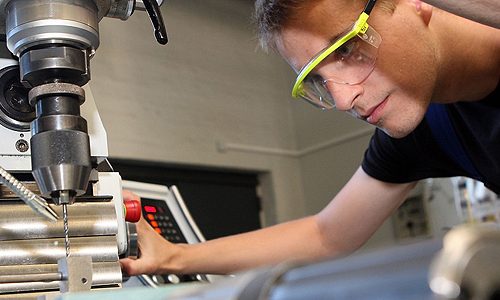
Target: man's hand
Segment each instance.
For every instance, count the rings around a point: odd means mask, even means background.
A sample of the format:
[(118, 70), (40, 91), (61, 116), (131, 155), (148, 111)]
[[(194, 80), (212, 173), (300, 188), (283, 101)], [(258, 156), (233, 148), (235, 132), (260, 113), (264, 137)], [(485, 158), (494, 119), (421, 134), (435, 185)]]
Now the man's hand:
[[(167, 241), (160, 235), (141, 217), (137, 225), (139, 256), (137, 259), (127, 258), (120, 260), (123, 272), (131, 276), (142, 274), (158, 274), (176, 270), (168, 270), (169, 263), (175, 254), (179, 251), (180, 247)], [(139, 196), (125, 189), (122, 194), (124, 200), (140, 200)]]

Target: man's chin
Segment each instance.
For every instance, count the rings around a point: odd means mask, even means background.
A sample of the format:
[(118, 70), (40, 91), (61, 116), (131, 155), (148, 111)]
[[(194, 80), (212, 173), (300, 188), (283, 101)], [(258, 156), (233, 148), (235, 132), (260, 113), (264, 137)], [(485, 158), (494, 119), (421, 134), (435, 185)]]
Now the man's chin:
[(377, 126), (377, 128), (381, 130), (386, 134), (392, 138), (399, 139), (406, 137), (411, 131), (399, 129), (395, 129), (387, 128), (381, 126)]

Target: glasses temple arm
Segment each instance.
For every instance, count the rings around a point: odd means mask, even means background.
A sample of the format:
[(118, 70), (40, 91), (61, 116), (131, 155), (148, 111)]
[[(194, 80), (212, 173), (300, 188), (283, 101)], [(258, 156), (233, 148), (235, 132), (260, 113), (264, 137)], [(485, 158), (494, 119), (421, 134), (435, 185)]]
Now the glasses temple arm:
[(371, 12), (375, 4), (376, 0), (369, 0), (365, 7), (363, 12), (369, 15)]

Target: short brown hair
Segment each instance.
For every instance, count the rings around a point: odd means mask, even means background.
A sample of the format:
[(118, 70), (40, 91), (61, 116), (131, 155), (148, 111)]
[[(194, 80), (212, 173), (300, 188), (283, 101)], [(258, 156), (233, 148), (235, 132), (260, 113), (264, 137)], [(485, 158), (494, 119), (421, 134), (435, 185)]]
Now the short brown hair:
[(257, 26), (257, 33), (261, 47), (265, 50), (271, 48), (275, 49), (275, 42), (276, 36), (284, 27), (286, 22), (290, 20), (292, 13), (305, 6), (305, 4), (311, 0), (256, 0), (255, 5), (254, 21)]
[[(256, 0), (255, 5), (254, 21), (257, 27), (257, 33), (260, 45), (266, 52), (269, 48), (276, 49), (276, 39), (279, 34), (288, 21), (292, 20), (300, 10), (305, 8), (313, 4), (325, 0)], [(392, 13), (395, 8), (395, 3), (391, 0), (380, 0), (380, 5), (383, 9)]]

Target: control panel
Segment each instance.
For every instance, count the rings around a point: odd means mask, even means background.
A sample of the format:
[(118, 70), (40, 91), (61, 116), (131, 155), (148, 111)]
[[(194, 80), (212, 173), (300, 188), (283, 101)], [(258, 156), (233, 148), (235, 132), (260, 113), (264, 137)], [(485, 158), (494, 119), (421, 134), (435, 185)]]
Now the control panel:
[(165, 201), (146, 198), (141, 198), (142, 208), (142, 212), (144, 217), (147, 221), (154, 229), (158, 233), (166, 239), (171, 242), (176, 243), (188, 243), (184, 237), (181, 233), (181, 231), (172, 213), (169, 209)]

